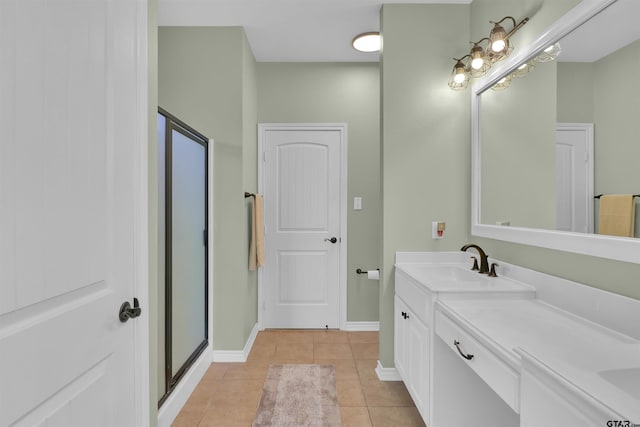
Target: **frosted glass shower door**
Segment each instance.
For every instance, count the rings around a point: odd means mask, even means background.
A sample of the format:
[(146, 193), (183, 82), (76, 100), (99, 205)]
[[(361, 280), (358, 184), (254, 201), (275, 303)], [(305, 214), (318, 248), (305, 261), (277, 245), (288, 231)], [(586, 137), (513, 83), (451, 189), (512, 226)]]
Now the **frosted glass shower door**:
[(208, 217), (208, 138), (160, 107), (158, 113), (158, 323), (158, 397), (159, 405), (163, 404), (189, 369), (206, 348), (208, 344)]
[(208, 344), (208, 207), (208, 138), (159, 107), (158, 122), (158, 289), (159, 338), (158, 357), (159, 371), (158, 391), (159, 405), (163, 404), (184, 375), (206, 348)]
[(174, 376), (206, 338), (205, 331), (205, 321), (206, 243), (206, 147), (188, 137), (179, 129), (172, 129), (171, 138), (171, 162), (172, 176), (171, 191), (172, 199), (170, 204), (172, 209), (171, 216), (171, 255), (172, 357), (172, 376)]

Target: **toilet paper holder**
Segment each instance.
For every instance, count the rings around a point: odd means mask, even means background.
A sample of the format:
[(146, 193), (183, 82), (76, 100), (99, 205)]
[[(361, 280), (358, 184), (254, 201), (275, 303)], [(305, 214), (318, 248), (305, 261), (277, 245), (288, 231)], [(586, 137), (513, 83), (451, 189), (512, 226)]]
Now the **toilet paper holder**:
[[(367, 270), (363, 270), (359, 268), (357, 268), (356, 271), (357, 274), (367, 274), (368, 272)], [(375, 270), (380, 271), (379, 267), (378, 269)]]

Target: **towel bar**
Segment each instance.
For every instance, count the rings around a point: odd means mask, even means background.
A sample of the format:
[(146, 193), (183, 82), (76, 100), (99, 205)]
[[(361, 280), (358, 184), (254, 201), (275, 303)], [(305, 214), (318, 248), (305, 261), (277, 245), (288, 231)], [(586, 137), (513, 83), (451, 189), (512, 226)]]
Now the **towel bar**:
[[(600, 194), (596, 196), (594, 196), (595, 199), (599, 199), (605, 194)], [(633, 195), (634, 199), (636, 197), (640, 197), (640, 194), (635, 194)]]

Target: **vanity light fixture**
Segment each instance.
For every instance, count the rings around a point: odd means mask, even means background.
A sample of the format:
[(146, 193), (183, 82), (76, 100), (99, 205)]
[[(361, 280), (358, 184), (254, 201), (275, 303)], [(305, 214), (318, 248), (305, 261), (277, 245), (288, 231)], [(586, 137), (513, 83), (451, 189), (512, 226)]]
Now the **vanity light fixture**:
[(509, 87), (511, 83), (512, 79), (512, 74), (503, 77), (491, 87), (491, 89), (496, 91), (501, 90), (503, 90)]
[(550, 46), (543, 50), (543, 52), (533, 59), (538, 62), (549, 62), (555, 60), (561, 52), (561, 48), (559, 43), (555, 43)]
[(491, 61), (485, 56), (486, 48), (481, 47), (483, 42), (488, 42), (490, 39), (485, 37), (479, 41), (474, 43), (469, 54), (470, 58), (470, 65), (469, 70), (471, 77), (479, 77), (487, 73), (487, 72), (491, 67)]
[(456, 62), (453, 69), (448, 83), (449, 87), (453, 90), (462, 90), (467, 88), (469, 81), (470, 75), (468, 66), (464, 61), (469, 59), (471, 55), (466, 55), (461, 58), (453, 58)]
[[(491, 67), (493, 63), (497, 62), (507, 57), (513, 49), (513, 45), (510, 42), (510, 37), (525, 24), (529, 21), (528, 17), (517, 23), (514, 18), (510, 16), (506, 16), (498, 22), (490, 21), (494, 26), (489, 36), (472, 43), (471, 51), (466, 55), (460, 58), (453, 58), (456, 62), (448, 82), (449, 87), (453, 90), (462, 90), (468, 87), (469, 79), (485, 75)], [(501, 24), (506, 20), (511, 20), (514, 26), (507, 32)], [(516, 75), (520, 76), (525, 74), (534, 67), (530, 62), (524, 70), (519, 70)], [(508, 81), (502, 83), (498, 82), (496, 90), (506, 88), (510, 84), (511, 76), (509, 76)]]
[(352, 46), (357, 50), (361, 52), (379, 52), (381, 44), (380, 33), (378, 32), (367, 32), (357, 35), (352, 41)]
[[(515, 19), (511, 16), (507, 16), (498, 21), (490, 21), (494, 26), (490, 33), (488, 46), (486, 50), (486, 56), (493, 62), (497, 62), (507, 57), (513, 49), (510, 39), (513, 34), (529, 21), (528, 17), (523, 19), (520, 23), (516, 23)], [(513, 24), (513, 27), (508, 33), (501, 24), (507, 19), (511, 20)]]
[(515, 77), (523, 77), (535, 68), (535, 67), (532, 60), (528, 62), (524, 63), (517, 67), (511, 74)]

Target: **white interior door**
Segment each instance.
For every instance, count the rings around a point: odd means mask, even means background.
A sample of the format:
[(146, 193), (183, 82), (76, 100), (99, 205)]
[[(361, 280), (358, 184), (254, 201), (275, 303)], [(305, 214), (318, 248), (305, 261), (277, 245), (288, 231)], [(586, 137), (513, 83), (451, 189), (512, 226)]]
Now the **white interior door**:
[[(0, 145), (0, 426), (136, 426), (148, 424), (148, 382), (145, 374), (136, 369), (136, 354), (148, 356), (145, 282), (139, 284), (146, 275), (146, 170), (140, 170), (146, 162), (146, 1), (112, 0), (1, 0), (0, 5), (0, 127), (2, 134)], [(119, 320), (119, 308), (124, 301), (132, 302), (134, 296), (141, 297), (143, 316), (124, 323)], [(134, 352), (135, 337), (141, 346)]]
[(343, 227), (341, 220), (342, 204), (344, 128), (330, 127), (324, 129), (310, 128), (299, 128), (281, 129), (276, 127), (271, 129), (265, 128), (260, 132), (264, 154), (264, 178), (262, 187), (265, 203), (265, 246), (266, 262), (262, 276), (263, 288), (262, 295), (263, 319), (262, 326), (266, 328), (340, 328), (341, 276), (341, 251), (346, 251)]
[(593, 165), (592, 161), (593, 143), (593, 124), (558, 124), (556, 132), (556, 224), (557, 230), (587, 233), (593, 233)]

